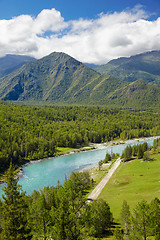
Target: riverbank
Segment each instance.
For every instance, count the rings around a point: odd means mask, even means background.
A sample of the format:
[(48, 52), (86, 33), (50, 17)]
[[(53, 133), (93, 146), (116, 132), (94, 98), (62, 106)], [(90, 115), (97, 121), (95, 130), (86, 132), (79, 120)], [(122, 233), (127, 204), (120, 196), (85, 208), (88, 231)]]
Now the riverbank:
[(97, 144), (94, 144), (95, 149), (99, 150), (104, 149), (108, 147), (109, 147), (122, 144), (131, 144), (135, 143), (135, 144), (142, 141), (146, 141), (154, 139), (160, 138), (160, 136), (152, 136), (154, 137), (149, 137), (137, 138), (126, 140), (114, 140), (109, 142)]
[[(135, 144), (139, 142), (144, 141), (155, 139), (160, 137), (160, 136), (156, 136), (152, 137), (142, 138), (137, 138), (129, 140), (124, 140), (126, 141), (120, 140), (116, 140), (104, 143), (96, 144), (91, 144), (87, 146), (78, 149), (68, 148), (58, 148), (58, 150), (57, 154), (54, 158), (61, 156), (71, 155), (72, 154), (79, 153), (83, 152), (100, 150), (117, 145), (127, 144), (131, 144), (135, 143)], [(37, 163), (51, 158), (46, 158), (44, 159), (35, 160), (25, 163), (27, 164), (22, 165), (16, 173), (19, 178), (23, 177), (24, 171), (23, 173), (23, 168), (30, 164)], [(85, 170), (89, 170), (95, 168), (93, 167), (98, 167), (98, 164), (93, 163), (86, 167), (81, 169), (81, 171)], [(0, 183), (2, 184), (4, 183), (3, 178), (2, 178)]]
[[(65, 148), (58, 148), (60, 149), (58, 150), (63, 149), (63, 151), (58, 153), (57, 154), (55, 157), (50, 157), (53, 158), (55, 158), (60, 156), (64, 156), (71, 155), (77, 153), (85, 152), (90, 151), (100, 150), (117, 145), (127, 144), (131, 144), (135, 143), (135, 144), (142, 141), (146, 141), (154, 139), (160, 138), (160, 136), (152, 136), (154, 137), (137, 138), (126, 140), (114, 140), (109, 142), (92, 144), (89, 145), (78, 149), (67, 148), (66, 152), (65, 153)], [(39, 162), (44, 161), (51, 158), (46, 158), (44, 159), (34, 160), (29, 162), (29, 163), (24, 164), (20, 169), (21, 169), (20, 174), (18, 171), (18, 177), (22, 177), (23, 175), (23, 167), (24, 167), (30, 164)], [(94, 163), (80, 170), (81, 171), (93, 169), (98, 167), (98, 163)]]
[[(93, 144), (94, 148), (94, 150), (100, 150), (105, 149), (109, 147), (115, 146), (115, 145), (119, 146), (117, 145), (128, 144), (134, 144), (145, 141), (152, 140), (159, 138), (160, 138), (160, 136), (153, 136), (153, 137), (137, 138), (126, 140), (114, 140), (109, 142), (96, 144)], [(91, 169), (97, 167), (98, 167), (98, 163), (93, 165), (92, 165), (85, 168), (84, 169), (84, 170)], [(91, 145), (87, 146), (90, 147), (91, 147)]]
[[(160, 138), (160, 136), (153, 136), (151, 137), (135, 138), (134, 139), (124, 140), (114, 140), (109, 142), (101, 143), (94, 143), (84, 147), (77, 149), (71, 149), (69, 152), (68, 148), (69, 149), (68, 147), (66, 152), (65, 153), (65, 148), (59, 148), (64, 150), (62, 151), (64, 152), (59, 152), (55, 157), (70, 155), (71, 154), (83, 152), (90, 151), (100, 150), (117, 145), (126, 144), (131, 144), (135, 143), (135, 144), (142, 141), (146, 141), (154, 139)], [(41, 160), (30, 161), (33, 162), (42, 161), (46, 159), (43, 159)]]

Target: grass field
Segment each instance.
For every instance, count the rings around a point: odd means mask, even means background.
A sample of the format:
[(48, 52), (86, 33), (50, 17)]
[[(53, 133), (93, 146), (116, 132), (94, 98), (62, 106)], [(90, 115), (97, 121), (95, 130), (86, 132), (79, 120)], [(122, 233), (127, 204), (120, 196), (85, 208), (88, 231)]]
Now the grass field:
[(138, 159), (130, 161), (125, 163), (121, 163), (121, 164), (106, 186), (104, 188), (101, 193), (99, 197), (105, 200), (109, 203), (111, 210), (115, 219), (119, 220), (120, 211), (123, 201), (126, 200), (130, 206), (131, 210), (135, 207), (138, 202), (144, 199), (150, 202), (153, 198), (157, 197), (160, 198), (160, 154), (153, 156), (155, 160), (154, 161), (144, 162)]

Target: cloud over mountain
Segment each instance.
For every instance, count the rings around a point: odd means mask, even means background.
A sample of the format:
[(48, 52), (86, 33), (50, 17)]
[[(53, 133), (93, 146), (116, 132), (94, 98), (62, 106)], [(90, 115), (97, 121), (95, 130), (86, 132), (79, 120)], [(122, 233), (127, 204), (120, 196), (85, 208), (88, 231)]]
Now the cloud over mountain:
[(141, 6), (137, 6), (133, 9), (127, 9), (122, 12), (106, 13), (101, 13), (94, 19), (85, 19), (81, 18), (77, 20), (67, 21), (62, 17), (60, 12), (55, 9), (43, 9), (36, 17), (27, 15), (21, 15), (8, 20), (0, 20), (0, 29), (1, 33), (0, 38), (0, 56), (3, 56), (8, 53), (13, 54), (23, 54), (33, 56), (39, 58), (44, 56), (54, 51), (64, 52), (83, 62), (86, 62), (98, 64), (102, 64), (114, 58), (133, 55), (141, 52), (153, 50), (160, 50), (160, 17), (153, 21), (149, 20), (149, 15), (145, 12)]

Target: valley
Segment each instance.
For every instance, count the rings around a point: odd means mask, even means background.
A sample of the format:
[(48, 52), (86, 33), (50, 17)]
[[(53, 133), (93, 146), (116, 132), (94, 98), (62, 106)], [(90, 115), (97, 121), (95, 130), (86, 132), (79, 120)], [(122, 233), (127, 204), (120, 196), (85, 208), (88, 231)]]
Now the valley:
[[(159, 77), (160, 55), (159, 50), (129, 57), (113, 60), (106, 65), (92, 69), (63, 52), (54, 52), (47, 56), (37, 60), (32, 58), (9, 55), (0, 59), (4, 71), (0, 71), (0, 166), (1, 180), (6, 180), (6, 186), (3, 190), (7, 195), (7, 191), (12, 191), (9, 184), (15, 184), (15, 201), (17, 201), (16, 209), (17, 215), (21, 208), (20, 223), (24, 221), (28, 230), (23, 230), (27, 236), (48, 238), (52, 237), (57, 239), (62, 237), (60, 221), (65, 230), (65, 234), (72, 234), (73, 238), (68, 235), (63, 239), (75, 239), (76, 235), (85, 239), (122, 239), (126, 237), (123, 222), (120, 226), (121, 220), (120, 214), (124, 199), (129, 205), (132, 213), (143, 206), (156, 214), (160, 211), (152, 208), (154, 198), (154, 207), (159, 209), (158, 201), (159, 195), (159, 141), (154, 149), (150, 150), (153, 160), (143, 162), (143, 158), (135, 157), (131, 160), (122, 162), (95, 201), (87, 206), (85, 204), (88, 195), (109, 170), (109, 165), (104, 169), (95, 170), (92, 176), (87, 172), (74, 172), (90, 164), (100, 162), (105, 158), (106, 150), (102, 149), (102, 155), (91, 156), (95, 151), (88, 152), (84, 151), (87, 146), (92, 150), (96, 144), (114, 143), (110, 150), (114, 157), (118, 156), (111, 151), (118, 148), (115, 142), (138, 138), (143, 138), (160, 135), (160, 81)], [(34, 162), (28, 166), (19, 182), (26, 187), (27, 194), (19, 191), (18, 183), (14, 175), (23, 164)], [(83, 156), (77, 164), (74, 158), (72, 167), (70, 162), (75, 155), (71, 154), (64, 157), (55, 157), (70, 152), (82, 152), (89, 157), (87, 161)], [(158, 236), (159, 232), (152, 226), (148, 226), (149, 231), (148, 236)], [(0, 200), (0, 210), (7, 219), (7, 213), (3, 210), (9, 206)], [(134, 225), (134, 214), (129, 220)], [(4, 235), (0, 224), (0, 237)], [(39, 191), (39, 182), (43, 183)], [(104, 225), (100, 224), (100, 219), (104, 221)], [(42, 158), (49, 160), (39, 162)], [(41, 218), (45, 225), (43, 229)], [(105, 217), (101, 209), (105, 210)], [(152, 222), (156, 221), (152, 215)], [(1, 224), (5, 226), (5, 219)], [(129, 234), (133, 234), (131, 228)], [(38, 212), (39, 218), (35, 217)], [(27, 211), (23, 213), (26, 206)], [(116, 160), (112, 158), (112, 163)], [(60, 162), (63, 166), (59, 167)], [(52, 161), (54, 157), (56, 161)]]

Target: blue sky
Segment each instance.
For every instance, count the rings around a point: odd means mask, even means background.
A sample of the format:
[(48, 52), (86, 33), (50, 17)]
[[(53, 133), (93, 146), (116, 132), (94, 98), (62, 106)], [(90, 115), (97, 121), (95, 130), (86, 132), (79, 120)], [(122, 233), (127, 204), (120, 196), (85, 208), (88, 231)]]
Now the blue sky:
[(135, 0), (84, 0), (79, 1), (67, 0), (41, 0), (37, 1), (33, 0), (0, 0), (0, 56), (7, 54), (21, 54), (28, 55), (40, 58), (54, 51), (61, 51), (70, 55), (83, 62), (102, 64), (108, 62), (109, 60), (123, 56), (128, 56), (151, 50), (160, 50), (160, 4), (159, 0), (143, 0), (139, 1)]
[(36, 15), (44, 9), (49, 9), (54, 8), (61, 12), (62, 16), (67, 20), (71, 20), (76, 19), (81, 17), (86, 18), (94, 18), (98, 14), (102, 12), (106, 13), (107, 12), (122, 11), (127, 8), (132, 8), (136, 5), (142, 4), (145, 10), (155, 14), (154, 18), (160, 16), (160, 0), (140, 0), (142, 1), (134, 0), (83, 0), (79, 1), (75, 0), (25, 0), (0, 0), (0, 19), (9, 19), (16, 16), (23, 14)]

